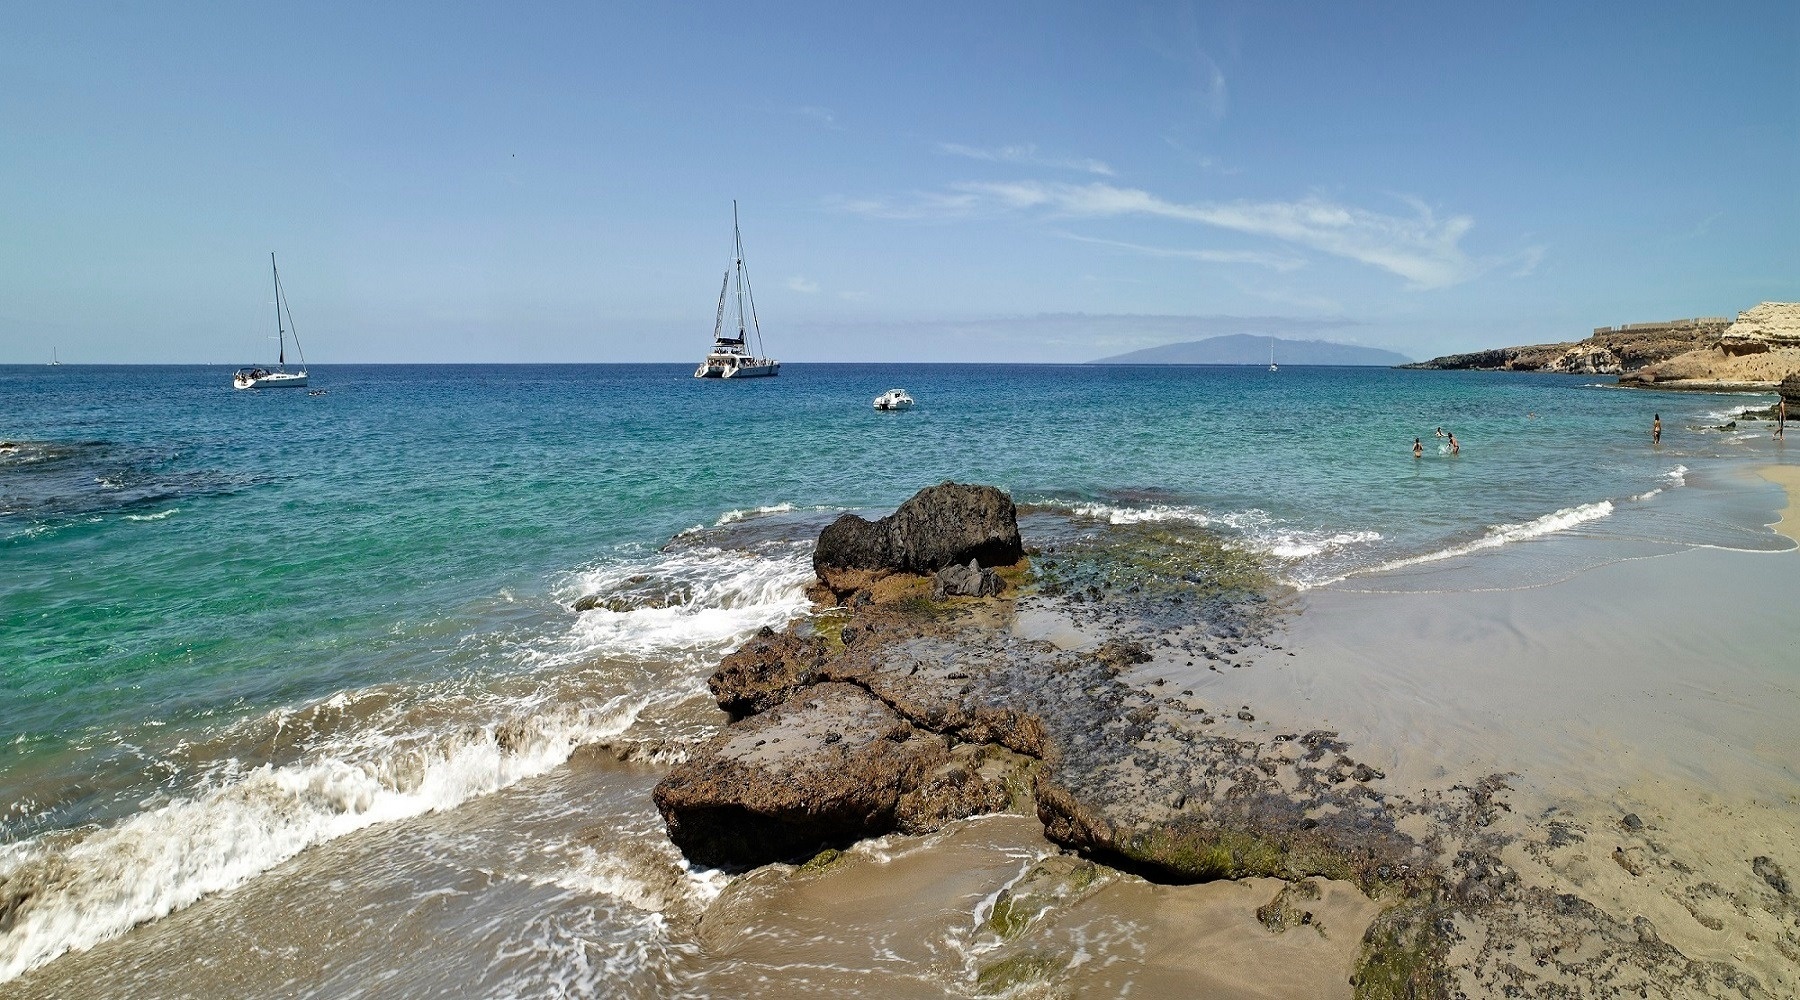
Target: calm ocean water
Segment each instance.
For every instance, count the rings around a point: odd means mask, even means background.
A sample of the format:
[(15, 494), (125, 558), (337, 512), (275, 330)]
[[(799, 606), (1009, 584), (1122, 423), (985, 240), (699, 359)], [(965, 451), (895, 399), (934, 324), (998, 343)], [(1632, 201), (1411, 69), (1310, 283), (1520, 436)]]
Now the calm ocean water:
[[(675, 366), (323, 366), (312, 371), (317, 397), (301, 391), (233, 392), (221, 367), (0, 367), (0, 490), (0, 883), (32, 888), (34, 901), (0, 939), (0, 980), (252, 878), (304, 850), (385, 821), (409, 821), (550, 773), (577, 747), (695, 695), (716, 658), (750, 631), (800, 612), (810, 533), (841, 509), (891, 507), (920, 487), (949, 478), (1002, 485), (1018, 499), (1113, 521), (1170, 519), (1204, 523), (1264, 554), (1302, 588), (1383, 566), (1441, 559), (1562, 532), (1609, 531), (1656, 540), (1755, 547), (1768, 544), (1755, 518), (1676, 517), (1678, 493), (1769, 447), (1765, 433), (1710, 430), (1756, 398), (1636, 393), (1599, 386), (1593, 377), (1325, 368), (787, 365), (777, 380), (699, 382)], [(677, 597), (671, 606), (572, 615), (572, 598), (605, 589)], [(869, 399), (893, 385), (907, 387), (920, 403), (906, 414), (875, 413)], [(1463, 453), (1441, 454), (1437, 426), (1456, 433)], [(1667, 428), (1660, 449), (1647, 441), (1653, 411)]]

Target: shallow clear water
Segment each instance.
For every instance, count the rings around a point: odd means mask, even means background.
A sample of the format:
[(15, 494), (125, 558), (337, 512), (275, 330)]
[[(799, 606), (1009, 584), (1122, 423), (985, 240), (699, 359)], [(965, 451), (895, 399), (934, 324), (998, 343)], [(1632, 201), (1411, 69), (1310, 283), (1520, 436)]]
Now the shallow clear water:
[[(1370, 568), (1468, 553), (1562, 531), (1613, 531), (1651, 540), (1755, 547), (1771, 544), (1754, 511), (1718, 519), (1665, 516), (1679, 487), (1773, 448), (1765, 432), (1709, 429), (1755, 398), (1635, 393), (1597, 386), (1593, 377), (1318, 368), (788, 365), (777, 380), (702, 382), (673, 366), (356, 366), (316, 368), (306, 391), (233, 392), (223, 367), (0, 367), (0, 490), (0, 873), (23, 885), (53, 869), (90, 873), (59, 883), (71, 921), (22, 925), (0, 940), (0, 978), (250, 878), (302, 850), (374, 824), (446, 809), (550, 772), (575, 748), (694, 697), (713, 661), (749, 631), (800, 612), (810, 534), (842, 508), (889, 508), (922, 486), (949, 478), (1002, 485), (1018, 499), (1107, 518), (1199, 520), (1267, 555), (1301, 587)], [(573, 597), (635, 588), (677, 595), (670, 606), (571, 614)], [(875, 413), (872, 396), (902, 385), (920, 401), (909, 413)], [(1441, 455), (1436, 426), (1458, 434), (1461, 455)], [(1647, 442), (1652, 411), (1664, 418), (1664, 444)]]

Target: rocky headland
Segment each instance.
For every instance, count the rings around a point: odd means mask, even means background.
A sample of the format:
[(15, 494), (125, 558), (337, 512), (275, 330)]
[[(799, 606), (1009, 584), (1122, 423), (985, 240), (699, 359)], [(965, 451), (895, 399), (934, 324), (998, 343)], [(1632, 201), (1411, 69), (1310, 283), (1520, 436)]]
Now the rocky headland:
[[(1024, 943), (1042, 913), (1109, 879), (1135, 877), (1166, 884), (1271, 878), (1288, 885), (1257, 914), (1272, 934), (1306, 924), (1323, 885), (1371, 899), (1379, 913), (1365, 926), (1351, 984), (1362, 997), (1695, 995), (1772, 996), (1758, 980), (1727, 964), (1688, 959), (1641, 917), (1624, 921), (1580, 896), (1524, 880), (1505, 852), (1546, 851), (1602, 834), (1566, 817), (1535, 823), (1509, 816), (1507, 775), (1431, 788), (1398, 788), (1328, 728), (1275, 730), (1248, 704), (1220, 704), (1165, 683), (1168, 669), (1255, 670), (1262, 657), (1278, 656), (1291, 598), (1253, 557), (1194, 527), (1076, 524), (1025, 547), (1012, 500), (996, 488), (948, 483), (926, 489), (877, 522), (847, 514), (822, 532), (814, 557), (816, 610), (782, 630), (765, 629), (722, 662), (708, 684), (732, 723), (682, 755), (652, 793), (673, 842), (694, 862), (740, 870), (785, 861), (819, 869), (860, 838), (932, 832), (965, 817), (1004, 812), (1033, 817), (1068, 860), (1038, 863), (985, 917), (1002, 941)], [(1036, 957), (1025, 949), (982, 970), (981, 981), (1008, 982)], [(1654, 867), (1656, 847), (1638, 846), (1618, 863)], [(1786, 874), (1773, 868), (1777, 907), (1794, 908)], [(1643, 827), (1629, 815), (1617, 821), (1630, 837)]]
[(1734, 321), (1713, 317), (1599, 328), (1582, 341), (1511, 347), (1441, 357), (1400, 367), (1437, 370), (1496, 370), (1618, 375), (1622, 385), (1667, 389), (1722, 390), (1769, 389), (1800, 369), (1800, 303), (1765, 302), (1739, 313)]

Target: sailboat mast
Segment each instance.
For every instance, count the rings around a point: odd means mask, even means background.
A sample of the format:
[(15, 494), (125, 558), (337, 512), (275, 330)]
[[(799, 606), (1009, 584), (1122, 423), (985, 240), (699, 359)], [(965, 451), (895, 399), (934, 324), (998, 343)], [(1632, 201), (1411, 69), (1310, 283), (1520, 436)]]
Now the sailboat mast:
[(738, 205), (734, 198), (733, 204), (734, 226), (734, 267), (736, 275), (736, 293), (738, 330), (740, 343), (745, 340), (744, 308), (745, 280), (742, 244), (738, 218)]
[(279, 276), (276, 266), (275, 253), (271, 252), (272, 281), (275, 289), (275, 312), (278, 323), (278, 365), (285, 366), (285, 341), (281, 310)]

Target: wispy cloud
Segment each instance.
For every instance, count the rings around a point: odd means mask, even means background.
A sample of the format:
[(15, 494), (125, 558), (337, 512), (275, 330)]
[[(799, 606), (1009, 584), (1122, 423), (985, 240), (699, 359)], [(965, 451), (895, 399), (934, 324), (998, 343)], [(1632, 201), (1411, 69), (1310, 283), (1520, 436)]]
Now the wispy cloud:
[(1402, 277), (1417, 288), (1438, 288), (1466, 281), (1499, 262), (1473, 259), (1459, 245), (1474, 223), (1466, 214), (1441, 217), (1421, 200), (1403, 199), (1413, 213), (1397, 215), (1339, 204), (1317, 196), (1291, 201), (1175, 202), (1141, 190), (1099, 182), (1082, 185), (1021, 181), (1004, 183), (966, 182), (951, 185), (950, 191), (921, 195), (902, 203), (875, 200), (839, 203), (843, 209), (877, 217), (901, 219), (962, 218), (1010, 212), (1035, 212), (1061, 218), (1097, 218), (1143, 216), (1189, 222), (1275, 240), (1373, 266)]
[(1255, 251), (1161, 247), (1078, 235), (1059, 231), (1059, 236), (1066, 239), (1124, 250), (1155, 257), (1193, 260), (1208, 263), (1253, 265), (1283, 272), (1296, 270), (1305, 266), (1305, 261), (1297, 256)]
[(976, 147), (954, 143), (939, 143), (937, 147), (940, 153), (983, 161), (1013, 163), (1084, 172), (1109, 177), (1116, 175), (1114, 169), (1106, 163), (1096, 159), (1055, 157), (1042, 154), (1034, 144), (1019, 144), (996, 147)]
[(818, 283), (800, 275), (788, 277), (787, 286), (792, 291), (805, 294), (817, 294), (820, 289)]

